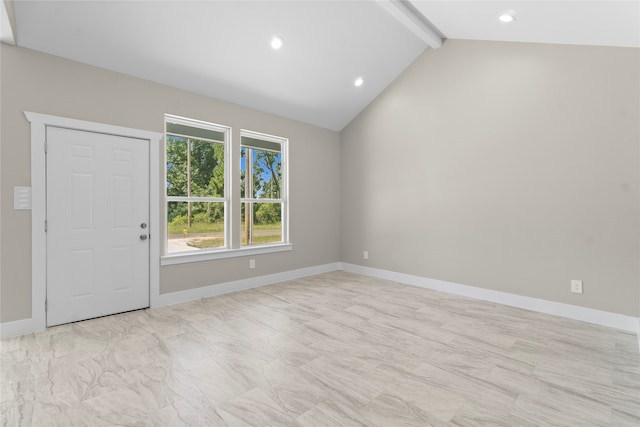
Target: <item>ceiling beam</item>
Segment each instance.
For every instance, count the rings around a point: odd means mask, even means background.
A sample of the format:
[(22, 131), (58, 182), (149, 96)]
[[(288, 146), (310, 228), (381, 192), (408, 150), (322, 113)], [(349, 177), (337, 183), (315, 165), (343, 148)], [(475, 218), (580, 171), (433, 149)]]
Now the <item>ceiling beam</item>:
[(15, 20), (13, 8), (13, 0), (0, 0), (0, 42), (14, 45), (16, 44), (15, 29)]
[(375, 0), (378, 4), (407, 28), (432, 48), (436, 49), (440, 47), (443, 42), (442, 38), (432, 27), (427, 21), (424, 16), (413, 7), (406, 0)]

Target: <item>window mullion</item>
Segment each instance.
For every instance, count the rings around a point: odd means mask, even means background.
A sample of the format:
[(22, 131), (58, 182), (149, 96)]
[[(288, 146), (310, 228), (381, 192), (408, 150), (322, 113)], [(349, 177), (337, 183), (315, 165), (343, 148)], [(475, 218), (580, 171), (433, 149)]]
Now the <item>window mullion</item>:
[(284, 203), (284, 199), (278, 199), (258, 198), (242, 198), (241, 201), (245, 203)]
[(234, 163), (234, 153), (236, 153), (234, 145), (234, 139), (230, 128), (225, 142), (225, 189), (224, 193), (225, 201), (225, 231), (226, 247), (229, 249), (235, 249), (237, 246), (235, 241), (237, 232), (235, 230), (240, 228), (237, 225), (236, 212), (234, 187), (233, 184), (236, 181), (237, 167)]
[[(190, 138), (187, 138), (187, 197), (190, 198), (191, 196), (191, 142)], [(191, 206), (191, 202), (187, 200), (188, 206), (187, 222), (189, 229), (191, 226), (191, 221), (192, 215)]]
[(199, 197), (189, 197), (171, 196), (167, 196), (167, 201), (170, 202), (219, 202), (223, 203), (227, 200), (223, 198)]
[[(248, 195), (253, 198), (253, 183), (254, 179), (253, 174), (253, 150), (247, 147), (246, 152), (245, 181), (245, 197)], [(245, 203), (245, 239), (246, 245), (251, 245), (253, 241), (253, 203)]]

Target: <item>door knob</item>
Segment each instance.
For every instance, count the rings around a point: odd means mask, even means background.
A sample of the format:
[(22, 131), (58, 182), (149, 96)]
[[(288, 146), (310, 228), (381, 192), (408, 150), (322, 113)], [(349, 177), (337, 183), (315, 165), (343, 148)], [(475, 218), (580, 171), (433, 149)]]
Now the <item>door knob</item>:
[(141, 223), (140, 226), (141, 229), (145, 229), (147, 226), (147, 224), (145, 223)]
[(144, 234), (143, 234), (139, 236), (140, 240), (144, 241), (147, 240), (148, 236)]

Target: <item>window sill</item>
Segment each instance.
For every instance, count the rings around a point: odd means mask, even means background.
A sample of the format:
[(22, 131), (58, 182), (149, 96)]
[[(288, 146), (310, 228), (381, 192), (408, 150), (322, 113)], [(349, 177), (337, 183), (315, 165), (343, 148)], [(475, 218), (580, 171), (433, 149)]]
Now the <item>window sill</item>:
[(257, 245), (249, 247), (243, 247), (239, 249), (225, 249), (216, 251), (196, 252), (185, 252), (162, 256), (160, 266), (215, 260), (248, 256), (287, 251), (293, 250), (293, 244), (289, 243), (279, 243), (281, 244), (263, 245)]

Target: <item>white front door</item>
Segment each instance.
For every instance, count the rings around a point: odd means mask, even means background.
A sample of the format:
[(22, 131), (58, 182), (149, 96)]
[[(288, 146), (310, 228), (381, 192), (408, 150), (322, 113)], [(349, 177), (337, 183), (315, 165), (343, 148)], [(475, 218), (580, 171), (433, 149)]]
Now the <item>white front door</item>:
[(47, 126), (46, 130), (47, 152), (46, 157), (47, 193), (47, 326), (51, 326), (145, 307), (149, 307), (149, 141), (140, 139)]

